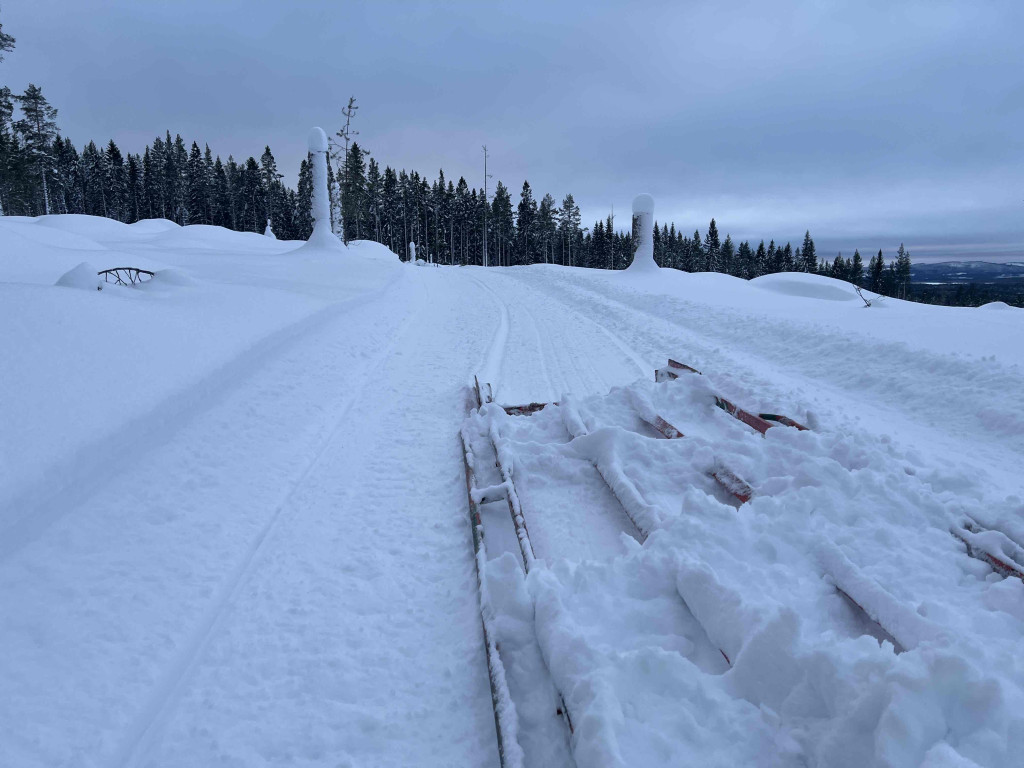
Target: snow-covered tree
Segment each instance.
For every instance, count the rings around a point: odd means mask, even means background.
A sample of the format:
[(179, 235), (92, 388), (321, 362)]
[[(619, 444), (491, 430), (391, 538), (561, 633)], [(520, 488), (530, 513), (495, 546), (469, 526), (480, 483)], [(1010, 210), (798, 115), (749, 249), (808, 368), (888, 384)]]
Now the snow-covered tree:
[(331, 250), (341, 250), (341, 243), (333, 234), (331, 226), (327, 160), (328, 144), (325, 132), (320, 127), (314, 127), (308, 135), (309, 162), (312, 174), (312, 201), (313, 231), (307, 243)]
[(652, 271), (658, 268), (654, 258), (653, 225), (654, 201), (651, 195), (645, 193), (639, 195), (633, 200), (632, 209), (635, 223), (636, 239), (636, 249), (628, 269), (632, 271)]

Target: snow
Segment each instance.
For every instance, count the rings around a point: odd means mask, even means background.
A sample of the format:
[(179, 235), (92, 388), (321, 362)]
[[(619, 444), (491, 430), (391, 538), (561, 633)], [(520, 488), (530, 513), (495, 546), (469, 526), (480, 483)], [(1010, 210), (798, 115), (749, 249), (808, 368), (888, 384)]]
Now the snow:
[(87, 262), (83, 262), (62, 275), (54, 284), (58, 286), (89, 290), (101, 290), (103, 281), (98, 275), (98, 271), (95, 266)]
[[(1024, 584), (967, 553), (1024, 561), (1024, 313), (926, 306), (890, 299), (866, 309), (847, 284), (802, 274), (749, 281), (713, 274), (606, 272), (557, 267), (407, 269), (380, 244), (354, 240), (343, 253), (255, 235), (156, 220), (129, 225), (84, 216), (0, 219), (0, 712), (0, 763), (7, 765), (498, 765), (481, 607), (500, 663), (509, 759), (543, 766), (1006, 766), (1024, 750)], [(458, 432), (474, 452), (485, 549), (474, 559)], [(812, 430), (773, 426), (763, 437), (715, 406), (716, 394), (756, 413), (786, 413)], [(494, 403), (466, 417), (474, 374), (505, 404), (552, 403), (530, 416), (510, 416)], [(143, 267), (156, 275), (141, 286), (96, 285), (96, 271), (115, 266)], [(652, 374), (670, 356), (703, 372), (655, 385)], [(713, 476), (725, 468), (751, 486), (754, 497), (743, 505)], [(651, 424), (659, 417), (684, 436), (666, 440)]]
[(759, 288), (784, 295), (834, 301), (860, 301), (852, 285), (848, 282), (824, 276), (804, 273), (776, 273), (752, 279), (750, 284)]

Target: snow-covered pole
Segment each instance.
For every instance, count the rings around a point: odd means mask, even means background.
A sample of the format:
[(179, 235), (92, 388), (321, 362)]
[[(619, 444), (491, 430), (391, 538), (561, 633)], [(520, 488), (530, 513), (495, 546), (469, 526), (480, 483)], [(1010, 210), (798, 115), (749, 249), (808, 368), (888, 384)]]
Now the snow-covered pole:
[(633, 215), (639, 218), (637, 231), (639, 240), (629, 269), (642, 270), (657, 269), (657, 265), (654, 259), (653, 236), (653, 224), (654, 202), (653, 197), (649, 194), (644, 193), (636, 196), (633, 201), (632, 208)]
[(410, 262), (415, 263), (416, 261), (416, 246), (414, 242), (410, 242), (409, 245), (410, 258)]
[(312, 172), (313, 187), (312, 194), (312, 213), (314, 221), (314, 229), (307, 243), (340, 251), (340, 243), (331, 230), (330, 209), (330, 200), (328, 190), (327, 156), (328, 144), (325, 132), (319, 127), (315, 127), (309, 132), (308, 143)]

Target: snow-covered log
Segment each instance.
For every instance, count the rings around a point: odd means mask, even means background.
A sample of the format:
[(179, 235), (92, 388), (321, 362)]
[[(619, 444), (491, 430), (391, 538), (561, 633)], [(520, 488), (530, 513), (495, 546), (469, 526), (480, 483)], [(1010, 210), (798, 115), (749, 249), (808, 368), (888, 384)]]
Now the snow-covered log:
[(631, 263), (628, 270), (644, 271), (658, 268), (654, 259), (653, 238), (653, 223), (654, 201), (652, 195), (644, 193), (637, 196), (634, 200), (632, 206), (633, 216), (639, 217), (638, 230), (639, 241)]

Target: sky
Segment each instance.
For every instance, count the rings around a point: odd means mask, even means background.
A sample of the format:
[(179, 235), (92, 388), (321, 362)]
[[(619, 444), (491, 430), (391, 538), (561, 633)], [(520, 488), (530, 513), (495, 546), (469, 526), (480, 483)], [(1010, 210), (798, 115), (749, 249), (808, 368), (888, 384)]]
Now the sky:
[(293, 185), (310, 125), (337, 131), (348, 96), (357, 97), (356, 140), (384, 165), (483, 184), (483, 144), (489, 148), (490, 185), (501, 180), (517, 199), (525, 178), (536, 196), (573, 194), (586, 225), (615, 211), (617, 224), (628, 229), (631, 198), (643, 191), (655, 196), (657, 220), (704, 233), (711, 218), (734, 238), (798, 243), (809, 228), (821, 255), (890, 252), (905, 241), (916, 260), (1024, 258), (1024, 2), (621, 2), (309, 2), (196, 0), (2, 0), (0, 21), (18, 45), (0, 66), (0, 82), (19, 92), (33, 81), (59, 110), (58, 124), (77, 144), (114, 139), (123, 151), (137, 151), (166, 129), (241, 160), (270, 146), (288, 183)]

